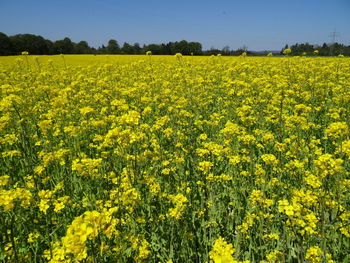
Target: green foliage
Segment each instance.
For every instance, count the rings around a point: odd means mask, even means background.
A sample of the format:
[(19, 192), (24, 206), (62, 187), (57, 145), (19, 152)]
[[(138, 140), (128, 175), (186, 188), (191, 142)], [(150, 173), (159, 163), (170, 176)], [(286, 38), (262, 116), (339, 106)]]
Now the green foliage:
[[(19, 34), (9, 37), (5, 34), (0, 32), (0, 55), (18, 55), (23, 51), (27, 51), (31, 54), (41, 55), (46, 54), (135, 54), (143, 54), (149, 50), (155, 55), (173, 55), (180, 53), (183, 55), (216, 55), (220, 54), (226, 56), (239, 56), (245, 52), (250, 56), (265, 56), (272, 51), (253, 52), (248, 50), (246, 46), (241, 47), (235, 50), (230, 49), (226, 44), (221, 50), (213, 47), (207, 50), (202, 50), (202, 44), (198, 42), (189, 42), (185, 40), (158, 44), (152, 43), (141, 47), (139, 43), (130, 44), (125, 41), (122, 47), (118, 44), (117, 40), (112, 39), (108, 42), (107, 46), (103, 45), (97, 49), (89, 46), (87, 42), (83, 40), (77, 43), (72, 42), (70, 38), (66, 37), (62, 40), (52, 41), (45, 39), (42, 36), (30, 34)], [(336, 56), (341, 54), (345, 56), (350, 56), (350, 47), (339, 43), (328, 44), (324, 43), (322, 46), (312, 45), (306, 42), (301, 44), (297, 43), (290, 47), (292, 56), (305, 56), (316, 55), (314, 51), (319, 50), (318, 56)], [(283, 50), (289, 48), (288, 43), (279, 54), (283, 56)], [(278, 52), (271, 52), (278, 56)]]
[(110, 41), (109, 39), (108, 45), (106, 49), (107, 53), (112, 54), (120, 54), (121, 50), (119, 45), (117, 41), (113, 39), (111, 39)]
[(29, 34), (17, 34), (19, 35), (11, 36), (10, 39), (13, 47), (13, 51), (12, 54), (19, 54), (23, 51), (28, 51), (30, 55), (31, 54), (36, 54), (40, 55), (43, 54), (47, 54), (49, 53), (49, 49), (47, 43), (43, 37), (35, 35)]
[(14, 48), (13, 49), (13, 45), (9, 37), (5, 34), (0, 32), (0, 55), (7, 55), (12, 53)]

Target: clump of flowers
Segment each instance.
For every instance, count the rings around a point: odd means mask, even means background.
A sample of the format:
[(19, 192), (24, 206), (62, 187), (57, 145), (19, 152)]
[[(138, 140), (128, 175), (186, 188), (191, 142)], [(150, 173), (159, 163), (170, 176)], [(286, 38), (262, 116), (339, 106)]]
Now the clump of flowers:
[(289, 48), (287, 48), (283, 50), (283, 54), (286, 55), (287, 55), (291, 54), (292, 50)]
[(223, 237), (219, 237), (215, 242), (212, 249), (209, 253), (210, 259), (215, 263), (221, 263), (225, 262), (230, 263), (236, 262), (232, 256), (235, 250), (234, 250), (233, 246), (225, 241)]
[(317, 246), (313, 246), (313, 247), (308, 248), (305, 256), (305, 260), (306, 260), (311, 263), (318, 263), (322, 262), (322, 257), (323, 253), (321, 249)]

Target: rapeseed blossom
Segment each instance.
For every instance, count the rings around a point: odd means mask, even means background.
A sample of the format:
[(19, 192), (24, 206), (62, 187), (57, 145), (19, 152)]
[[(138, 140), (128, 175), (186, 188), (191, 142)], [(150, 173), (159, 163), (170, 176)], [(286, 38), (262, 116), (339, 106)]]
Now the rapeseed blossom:
[(209, 253), (210, 257), (213, 261), (215, 263), (222, 263), (226, 262), (227, 263), (231, 263), (235, 262), (232, 255), (234, 252), (235, 251), (232, 245), (232, 244), (227, 243), (222, 237), (219, 237), (215, 242), (212, 249)]
[(348, 243), (335, 241), (350, 238), (349, 174), (350, 156), (349, 107), (350, 63), (348, 58), (291, 57), (291, 50), (286, 49), (283, 56), (256, 57), (194, 56), (156, 56), (149, 52), (142, 56), (77, 56), (73, 55), (0, 57), (0, 216), (1, 225), (0, 258), (6, 262), (48, 261), (52, 263), (71, 262), (284, 262), (302, 260), (306, 262), (342, 262), (347, 259)]

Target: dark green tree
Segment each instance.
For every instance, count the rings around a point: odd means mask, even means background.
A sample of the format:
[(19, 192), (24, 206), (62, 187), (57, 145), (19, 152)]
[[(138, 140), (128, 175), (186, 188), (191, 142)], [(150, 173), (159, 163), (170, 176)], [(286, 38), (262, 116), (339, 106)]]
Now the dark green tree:
[(121, 52), (120, 46), (119, 45), (117, 41), (113, 39), (111, 39), (111, 41), (110, 39), (106, 48), (106, 52), (109, 54), (120, 54)]
[(144, 50), (147, 51), (151, 51), (153, 55), (160, 55), (161, 53), (160, 54), (161, 50), (161, 45), (155, 44), (151, 44), (144, 46)]
[(12, 43), (9, 37), (5, 34), (1, 32), (0, 33), (0, 55), (11, 55), (15, 53), (15, 51)]
[(122, 50), (122, 54), (134, 54), (135, 52), (133, 46), (126, 42), (124, 42), (123, 46), (121, 50)]
[(77, 54), (87, 54), (92, 53), (91, 49), (86, 41), (81, 41), (75, 45), (74, 48), (74, 53)]
[(103, 45), (97, 49), (97, 53), (100, 54), (107, 54), (107, 48)]
[(30, 55), (31, 54), (48, 54), (49, 52), (49, 48), (47, 44), (47, 41), (41, 36), (39, 36), (31, 34), (16, 34), (18, 35), (11, 36), (10, 39), (14, 48), (15, 54), (19, 54), (23, 51), (28, 51)]
[(201, 43), (197, 42), (189, 42), (188, 45), (188, 49), (190, 54), (197, 55), (201, 55), (202, 53), (202, 47)]
[(51, 54), (49, 55), (55, 54), (54, 47), (54, 43), (51, 41), (47, 39), (45, 39), (46, 44), (48, 48), (48, 53), (46, 54)]
[(71, 39), (67, 37), (62, 40), (55, 41), (53, 45), (53, 49), (55, 54), (70, 54), (74, 53), (74, 43), (70, 40)]
[(297, 43), (293, 45), (289, 48), (293, 51), (292, 52), (291, 54), (297, 56), (304, 55), (302, 54), (312, 55), (315, 49), (314, 49), (313, 45), (311, 45), (308, 43), (300, 43), (302, 44)]
[(134, 50), (134, 54), (142, 54), (143, 52), (142, 53), (142, 48), (141, 48), (139, 43), (134, 43), (133, 50)]
[(319, 49), (319, 55), (322, 56), (328, 56), (330, 54), (330, 50), (329, 46), (325, 43), (323, 43), (323, 44)]
[(336, 42), (332, 45), (331, 50), (332, 48), (332, 55), (336, 56), (340, 54), (344, 54), (345, 46), (342, 44)]
[(190, 51), (188, 43), (186, 40), (182, 40), (178, 42), (175, 42), (174, 47), (175, 54), (176, 53), (181, 53), (183, 55), (190, 55), (191, 52)]
[(173, 55), (175, 54), (175, 51), (174, 42), (169, 42), (165, 45), (164, 46), (164, 54)]

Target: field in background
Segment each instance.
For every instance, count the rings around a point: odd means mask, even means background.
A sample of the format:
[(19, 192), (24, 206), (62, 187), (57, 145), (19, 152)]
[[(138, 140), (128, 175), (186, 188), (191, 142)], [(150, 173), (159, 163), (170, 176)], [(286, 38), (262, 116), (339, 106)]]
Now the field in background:
[(350, 58), (263, 57), (213, 57), (100, 55), (24, 56), (0, 58), (0, 262), (255, 262), (350, 262)]
[[(40, 56), (30, 55), (26, 57), (24, 56), (10, 56), (0, 57), (0, 63), (3, 67), (7, 67), (10, 65), (14, 65), (18, 63), (18, 60), (23, 60), (24, 64), (27, 57), (28, 61), (33, 70), (38, 66), (37, 60), (39, 63), (39, 65), (48, 66), (51, 64), (58, 68), (65, 67), (65, 61), (67, 66), (73, 67), (94, 65), (94, 66), (106, 64), (110, 63), (117, 64), (123, 64), (145, 59), (145, 56), (135, 55), (92, 55), (41, 55)], [(161, 58), (164, 56), (159, 56), (157, 57)]]

